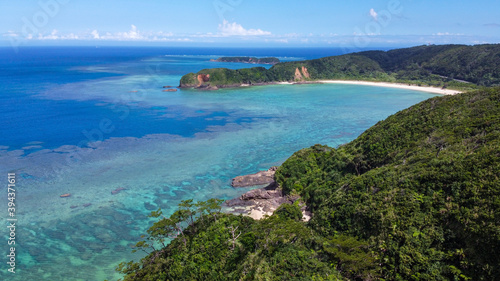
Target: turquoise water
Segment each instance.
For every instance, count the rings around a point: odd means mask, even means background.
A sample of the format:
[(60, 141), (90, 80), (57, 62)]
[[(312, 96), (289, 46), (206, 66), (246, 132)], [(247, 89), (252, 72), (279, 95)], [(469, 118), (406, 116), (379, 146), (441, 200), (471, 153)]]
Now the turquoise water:
[[(295, 151), (319, 143), (334, 147), (352, 140), (375, 123), (398, 111), (436, 95), (409, 90), (351, 85), (281, 85), (221, 90), (213, 92), (186, 90), (171, 93), (162, 91), (164, 85), (177, 85), (182, 74), (216, 65), (207, 61), (219, 55), (236, 55), (234, 50), (216, 50), (202, 55), (184, 54), (155, 49), (124, 54), (118, 57), (108, 54), (89, 56), (84, 62), (75, 59), (80, 53), (69, 54), (67, 59), (48, 60), (55, 55), (47, 54), (42, 66), (15, 66), (20, 73), (3, 72), (1, 124), (5, 129), (0, 138), (0, 173), (16, 172), (17, 181), (16, 275), (8, 274), (5, 261), (0, 276), (2, 280), (115, 280), (119, 278), (113, 268), (120, 262), (142, 257), (141, 253), (131, 254), (131, 248), (150, 225), (147, 215), (160, 206), (167, 214), (174, 211), (181, 199), (205, 200), (214, 197), (228, 199), (241, 195), (246, 189), (234, 189), (230, 186), (231, 178), (265, 169), (283, 162)], [(240, 67), (247, 65), (216, 63), (217, 66)], [(303, 52), (293, 57), (290, 51), (289, 59), (308, 57)], [(2, 200), (0, 207), (7, 211), (6, 200)], [(4, 252), (8, 251), (7, 240), (3, 244)], [(111, 192), (120, 188), (125, 188), (115, 195)], [(70, 193), (71, 197), (61, 198), (64, 193)], [(280, 50), (266, 50), (272, 55)], [(11, 67), (6, 61), (3, 70)], [(2, 229), (2, 237), (9, 235)], [(52, 67), (52, 72), (46, 72), (47, 67)]]

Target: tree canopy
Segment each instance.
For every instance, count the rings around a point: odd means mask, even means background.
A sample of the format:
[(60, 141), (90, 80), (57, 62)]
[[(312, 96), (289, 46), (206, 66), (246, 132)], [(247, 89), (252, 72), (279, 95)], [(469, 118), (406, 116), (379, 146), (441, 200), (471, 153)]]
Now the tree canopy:
[(125, 276), (125, 280), (496, 280), (500, 272), (500, 87), (478, 90), (458, 95), (432, 98), (393, 115), (369, 129), (355, 140), (337, 148), (318, 145), (298, 151), (276, 171), (276, 179), (285, 194), (298, 194), (314, 214), (310, 222), (301, 221), (298, 206), (286, 205), (279, 208), (273, 215), (258, 221), (247, 217), (220, 213), (220, 200), (213, 199), (206, 202), (183, 201), (176, 212), (168, 218), (162, 216), (161, 209), (151, 214), (159, 219), (136, 247), (149, 253), (142, 261), (122, 264), (119, 269)]

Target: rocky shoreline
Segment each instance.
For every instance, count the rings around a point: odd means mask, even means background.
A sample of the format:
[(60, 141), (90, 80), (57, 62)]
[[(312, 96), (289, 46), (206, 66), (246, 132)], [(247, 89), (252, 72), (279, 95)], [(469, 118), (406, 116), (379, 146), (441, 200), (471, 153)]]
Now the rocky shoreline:
[(278, 167), (274, 166), (275, 167), (272, 167), (266, 171), (261, 171), (254, 174), (247, 175), (243, 176), (238, 176), (232, 179), (232, 186), (235, 187), (244, 187), (261, 185), (270, 184), (274, 183), (274, 175)]
[[(274, 175), (278, 167), (272, 167), (268, 170), (259, 172), (254, 174), (235, 177), (232, 181), (232, 186), (236, 188), (256, 186), (267, 184), (265, 187), (251, 190), (237, 198), (232, 199), (225, 202), (226, 211), (230, 213), (247, 215), (257, 220), (264, 218), (267, 215), (272, 215), (273, 213), (283, 203), (292, 204), (300, 199), (300, 197), (296, 195), (284, 195), (281, 189), (275, 180)], [(308, 221), (312, 214), (307, 210), (307, 206), (302, 203), (301, 208), (303, 215), (303, 220)]]

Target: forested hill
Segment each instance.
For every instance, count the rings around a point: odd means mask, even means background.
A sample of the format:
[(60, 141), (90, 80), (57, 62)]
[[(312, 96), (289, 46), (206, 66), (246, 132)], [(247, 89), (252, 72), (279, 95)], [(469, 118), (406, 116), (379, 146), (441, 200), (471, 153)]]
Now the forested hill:
[(462, 45), (434, 45), (384, 51), (369, 51), (304, 61), (279, 63), (268, 69), (261, 67), (233, 70), (222, 68), (201, 70), (197, 73), (190, 73), (183, 76), (180, 82), (180, 87), (189, 87), (211, 89), (240, 86), (244, 84), (253, 85), (270, 84), (278, 82), (297, 82), (324, 80), (356, 80), (394, 82), (431, 86), (456, 88), (461, 89), (476, 88), (476, 85), (485, 86), (500, 85), (500, 44), (470, 46)]
[[(432, 98), (400, 112), (375, 125), (355, 140), (336, 149), (319, 145), (296, 152), (277, 171), (275, 176), (284, 194), (300, 196), (313, 212), (312, 219), (307, 223), (301, 221), (302, 213), (297, 205), (283, 204), (271, 217), (258, 221), (245, 217), (221, 213), (217, 200), (195, 204), (190, 201), (182, 202), (179, 210), (170, 217), (161, 219), (149, 230), (144, 242), (139, 242), (137, 247), (149, 253), (141, 262), (122, 264), (119, 270), (126, 275), (126, 280), (499, 280), (500, 270), (500, 86), (457, 95)], [(168, 245), (160, 245), (169, 237), (177, 237)], [(156, 211), (152, 216), (161, 217)]]
[(480, 85), (489, 86), (493, 84), (500, 84), (500, 44), (493, 45), (478, 45), (474, 46), (456, 45), (443, 45), (421, 46), (412, 48), (391, 50), (387, 52), (377, 51), (372, 51), (357, 53), (360, 55), (376, 61), (385, 72), (392, 73), (400, 71), (409, 71), (422, 70), (424, 73), (435, 74), (475, 83)]

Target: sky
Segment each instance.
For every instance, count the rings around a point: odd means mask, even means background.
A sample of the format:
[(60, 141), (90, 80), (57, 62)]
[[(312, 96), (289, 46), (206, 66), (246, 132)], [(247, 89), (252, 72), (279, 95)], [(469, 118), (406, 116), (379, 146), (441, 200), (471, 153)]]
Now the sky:
[(500, 42), (500, 0), (349, 0), (318, 0), (314, 1), (278, 0), (118, 0), (0, 0), (0, 45), (8, 46), (39, 45), (116, 45), (203, 46), (316, 47), (356, 47), (411, 46), (425, 44), (479, 44)]

